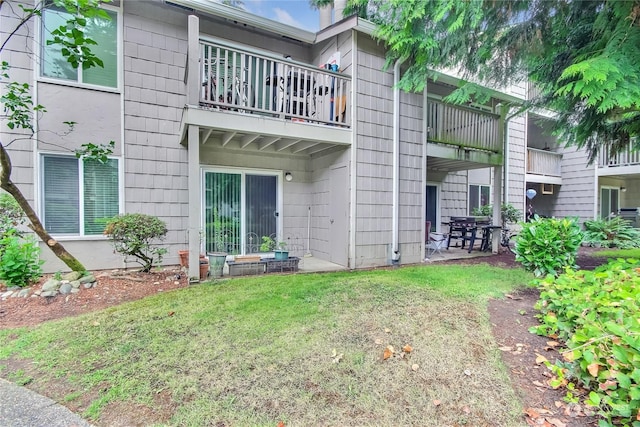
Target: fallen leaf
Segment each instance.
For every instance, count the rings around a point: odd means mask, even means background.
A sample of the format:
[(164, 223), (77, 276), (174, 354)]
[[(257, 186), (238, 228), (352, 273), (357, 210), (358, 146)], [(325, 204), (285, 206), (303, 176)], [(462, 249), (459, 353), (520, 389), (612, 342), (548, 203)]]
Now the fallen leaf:
[(406, 353), (411, 353), (413, 349), (409, 344), (407, 344), (401, 349)]
[(341, 353), (337, 355), (333, 358), (333, 363), (339, 363), (343, 357), (343, 353)]
[(413, 364), (411, 367), (411, 368), (413, 371), (417, 371), (419, 369), (419, 365), (417, 364)]
[(499, 347), (499, 350), (507, 352), (509, 352), (513, 350), (513, 347), (507, 346), (503, 346), (505, 347)]
[(470, 414), (471, 411), (469, 407), (468, 406), (464, 406), (462, 409), (462, 411), (466, 414)]
[(337, 352), (335, 348), (332, 351), (331, 357), (334, 358), (337, 356)]
[(386, 328), (384, 329), (385, 333), (391, 333), (391, 330), (388, 328)]
[(472, 374), (471, 370), (467, 369), (465, 369), (464, 372), (465, 375), (470, 376)]
[(555, 401), (554, 404), (556, 407), (557, 408), (562, 408), (560, 407), (564, 406), (564, 402), (560, 401)]
[(525, 414), (531, 418), (535, 419), (540, 417), (540, 413), (538, 412), (533, 408), (527, 408), (524, 412)]
[(505, 297), (513, 300), (519, 300), (523, 299), (521, 297), (517, 297), (511, 294), (505, 294)]
[(535, 386), (540, 387), (546, 388), (546, 385), (536, 380), (532, 382)]
[(536, 364), (540, 364), (544, 363), (548, 361), (547, 358), (537, 353), (536, 354)]
[(587, 367), (588, 372), (594, 377), (596, 377), (598, 376), (599, 368), (599, 364), (595, 362), (590, 364)]
[(383, 360), (386, 360), (393, 356), (394, 352), (394, 351), (393, 347), (389, 345), (389, 346), (386, 347), (383, 353)]
[(172, 311), (168, 313), (168, 316), (172, 316), (176, 313), (173, 311)]
[(560, 343), (556, 341), (547, 341), (547, 343), (546, 343), (548, 346), (555, 347), (559, 345), (560, 345)]
[(556, 418), (547, 418), (547, 420), (552, 426), (557, 427), (566, 427), (566, 424)]
[(375, 340), (375, 344), (377, 345), (381, 345), (383, 342), (383, 340), (378, 338), (378, 339)]
[(433, 402), (434, 406), (438, 406), (441, 405), (441, 401), (436, 399), (437, 400), (433, 400)]
[(279, 423), (278, 421), (277, 427), (285, 427), (285, 426), (284, 422), (280, 421)]

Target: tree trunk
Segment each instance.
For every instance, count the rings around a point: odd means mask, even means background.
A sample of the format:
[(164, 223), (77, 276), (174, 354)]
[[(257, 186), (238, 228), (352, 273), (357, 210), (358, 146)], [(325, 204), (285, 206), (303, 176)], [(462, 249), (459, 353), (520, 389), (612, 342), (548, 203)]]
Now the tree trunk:
[(9, 155), (4, 146), (0, 142), (0, 167), (1, 171), (0, 178), (0, 187), (12, 195), (30, 221), (29, 227), (40, 237), (60, 260), (66, 264), (71, 270), (81, 272), (86, 271), (85, 267), (46, 231), (36, 213), (30, 205), (20, 190), (12, 182), (10, 178), (12, 166)]

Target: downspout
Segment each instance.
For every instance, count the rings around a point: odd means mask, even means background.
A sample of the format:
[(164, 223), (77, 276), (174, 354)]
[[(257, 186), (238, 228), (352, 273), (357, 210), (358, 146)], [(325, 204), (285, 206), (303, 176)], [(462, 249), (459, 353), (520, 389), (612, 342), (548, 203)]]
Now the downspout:
[(391, 260), (393, 265), (398, 264), (400, 259), (399, 242), (399, 157), (400, 127), (399, 123), (400, 115), (400, 90), (398, 86), (400, 78), (400, 66), (404, 60), (397, 60), (394, 65), (393, 107), (393, 176), (392, 199), (392, 247)]

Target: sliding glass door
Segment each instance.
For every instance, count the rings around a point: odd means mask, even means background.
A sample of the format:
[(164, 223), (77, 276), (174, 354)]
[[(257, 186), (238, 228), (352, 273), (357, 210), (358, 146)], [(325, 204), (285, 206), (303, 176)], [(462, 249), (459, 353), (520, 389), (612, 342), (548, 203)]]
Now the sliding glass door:
[(278, 224), (277, 197), (277, 174), (262, 174), (227, 171), (205, 172), (205, 209), (204, 213), (205, 231), (205, 244), (207, 252), (226, 252), (230, 254), (242, 254), (260, 252), (260, 246), (263, 236), (276, 237)]

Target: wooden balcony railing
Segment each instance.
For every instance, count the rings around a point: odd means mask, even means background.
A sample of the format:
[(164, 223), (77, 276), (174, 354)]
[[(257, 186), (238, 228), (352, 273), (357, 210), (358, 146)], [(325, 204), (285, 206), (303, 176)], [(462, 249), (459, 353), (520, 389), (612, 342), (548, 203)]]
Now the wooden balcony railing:
[(428, 140), (441, 143), (500, 153), (503, 151), (499, 115), (494, 114), (456, 105), (447, 104), (440, 101), (429, 99), (427, 106), (427, 118), (429, 130)]
[(531, 148), (527, 148), (527, 168), (526, 172), (529, 174), (542, 175), (546, 176), (561, 177), (561, 166), (562, 154), (560, 154), (548, 151)]
[(603, 146), (598, 155), (598, 166), (602, 168), (610, 167), (631, 166), (640, 165), (640, 150), (633, 150), (633, 141), (631, 141), (624, 150), (610, 157), (610, 152), (608, 147)]
[(200, 105), (227, 110), (266, 115), (300, 121), (329, 124), (345, 127), (350, 127), (349, 106), (351, 102), (351, 77), (340, 73), (303, 64), (289, 60), (265, 55), (200, 40), (200, 74), (201, 78)]

